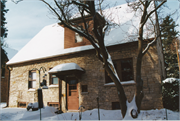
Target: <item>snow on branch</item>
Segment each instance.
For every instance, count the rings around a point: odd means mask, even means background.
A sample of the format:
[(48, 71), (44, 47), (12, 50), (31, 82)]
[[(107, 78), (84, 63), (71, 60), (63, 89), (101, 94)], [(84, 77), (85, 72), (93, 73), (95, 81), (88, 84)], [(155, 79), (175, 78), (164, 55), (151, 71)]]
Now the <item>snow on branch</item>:
[[(143, 50), (142, 54), (144, 55), (148, 50), (151, 45), (156, 41), (157, 41), (157, 39), (162, 35), (160, 34), (156, 36), (151, 42), (147, 44), (146, 48)], [(164, 30), (163, 28), (161, 31)]]
[(142, 53), (143, 55), (147, 52), (149, 48), (157, 39), (157, 37), (152, 40), (154, 41), (151, 41), (151, 42), (147, 44), (146, 48), (144, 49)]
[(109, 53), (107, 51), (108, 57), (107, 61), (109, 66), (109, 67), (112, 71), (112, 73), (113, 71), (115, 75), (119, 82), (121, 83), (116, 70), (114, 66), (113, 62)]

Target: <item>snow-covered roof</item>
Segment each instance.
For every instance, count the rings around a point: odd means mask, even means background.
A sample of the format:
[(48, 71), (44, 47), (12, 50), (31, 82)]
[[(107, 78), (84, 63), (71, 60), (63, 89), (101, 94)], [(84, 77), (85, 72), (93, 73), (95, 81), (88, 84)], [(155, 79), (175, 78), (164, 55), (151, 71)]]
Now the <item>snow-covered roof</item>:
[[(92, 45), (87, 45), (83, 46), (64, 49), (64, 28), (57, 24), (51, 24), (53, 25), (46, 26), (20, 50), (7, 64), (8, 65), (16, 64), (30, 61), (43, 59), (60, 56), (70, 53), (78, 52), (87, 50), (92, 49), (94, 49)], [(140, 20), (140, 16), (138, 13), (138, 15), (131, 11), (127, 4), (123, 4), (106, 10), (104, 10), (104, 14), (107, 15), (109, 20), (113, 20), (114, 23), (117, 23), (121, 25), (111, 29), (110, 30), (106, 35), (105, 38), (105, 45), (108, 46), (131, 42), (133, 41), (137, 41), (138, 29), (139, 24)], [(149, 26), (145, 26), (144, 35), (150, 37), (148, 28), (150, 28)]]
[(57, 24), (53, 24), (45, 27), (33, 38), (15, 55), (8, 63), (7, 61), (7, 65), (18, 63), (25, 62), (33, 60), (40, 59), (53, 56), (59, 54), (60, 50), (62, 50), (64, 47), (64, 28), (60, 26)]
[(83, 69), (79, 67), (76, 63), (63, 63), (65, 64), (61, 64), (54, 67), (49, 71), (47, 72), (50, 73), (54, 73), (66, 71), (73, 70), (85, 71)]

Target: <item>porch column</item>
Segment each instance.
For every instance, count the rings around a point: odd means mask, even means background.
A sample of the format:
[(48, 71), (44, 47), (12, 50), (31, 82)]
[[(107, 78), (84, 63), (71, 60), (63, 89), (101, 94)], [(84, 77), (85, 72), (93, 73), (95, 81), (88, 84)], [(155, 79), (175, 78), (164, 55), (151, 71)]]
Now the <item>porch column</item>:
[(62, 105), (61, 107), (62, 99), (62, 81), (59, 77), (59, 108), (62, 112)]

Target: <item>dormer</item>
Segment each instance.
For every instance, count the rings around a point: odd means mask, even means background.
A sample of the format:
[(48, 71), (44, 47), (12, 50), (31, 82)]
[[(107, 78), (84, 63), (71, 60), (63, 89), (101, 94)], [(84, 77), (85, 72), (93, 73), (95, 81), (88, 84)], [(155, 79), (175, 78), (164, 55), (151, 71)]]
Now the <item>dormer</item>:
[[(88, 40), (77, 33), (71, 30), (66, 27), (64, 29), (64, 35), (65, 33), (64, 38), (64, 49), (75, 47), (89, 45), (90, 45), (92, 44), (88, 41), (90, 40)], [(72, 20), (70, 20), (78, 24), (79, 25), (83, 26), (83, 23), (81, 18), (76, 18)], [(86, 20), (89, 22), (87, 23), (92, 23), (92, 18), (88, 16), (87, 15)]]

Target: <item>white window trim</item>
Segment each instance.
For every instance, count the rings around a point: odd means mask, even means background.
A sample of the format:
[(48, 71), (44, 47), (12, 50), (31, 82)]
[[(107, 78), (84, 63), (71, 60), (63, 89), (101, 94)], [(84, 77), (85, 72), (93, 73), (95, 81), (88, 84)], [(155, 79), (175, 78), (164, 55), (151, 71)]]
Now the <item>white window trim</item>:
[[(133, 80), (129, 80), (131, 81), (126, 81), (120, 83), (123, 85), (130, 85), (135, 84), (137, 83)], [(108, 83), (104, 84), (104, 86), (115, 86), (115, 83), (113, 82)]]
[(52, 78), (58, 78), (58, 82), (59, 80), (59, 78), (57, 77), (51, 77), (51, 84), (49, 85), (59, 85), (57, 84), (53, 84), (52, 81), (53, 81)]
[(27, 90), (30, 92), (32, 92), (36, 90), (32, 88), (31, 88)]
[[(31, 71), (31, 76), (33, 77), (31, 77), (32, 80), (31, 79), (32, 84), (33, 87), (33, 82), (32, 81), (33, 81), (36, 83), (35, 86), (35, 87), (31, 88), (29, 88), (29, 86), (28, 87), (29, 89), (28, 90), (28, 91), (32, 91), (30, 90), (35, 91), (36, 85), (37, 83), (37, 77), (36, 79), (37, 75), (36, 71)], [(33, 75), (33, 73), (35, 73), (35, 77)], [(28, 84), (30, 80), (28, 78)], [(33, 78), (34, 77), (34, 80), (32, 78)], [(29, 75), (28, 74), (28, 76), (29, 76)]]

